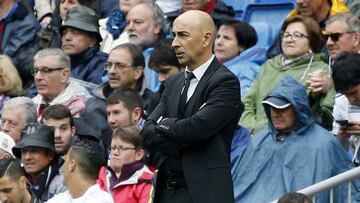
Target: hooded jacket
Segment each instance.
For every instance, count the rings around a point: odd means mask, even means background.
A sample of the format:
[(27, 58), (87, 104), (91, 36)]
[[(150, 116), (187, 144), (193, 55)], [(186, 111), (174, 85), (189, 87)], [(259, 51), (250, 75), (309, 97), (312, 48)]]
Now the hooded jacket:
[[(264, 107), (268, 121), (267, 128), (258, 133), (252, 137), (246, 149), (235, 162), (232, 168), (234, 190), (236, 202), (268, 202), (276, 199), (289, 192), (294, 192), (343, 172), (351, 168), (352, 164), (344, 149), (336, 138), (325, 129), (316, 124), (308, 102), (307, 94), (304, 88), (304, 86), (289, 76), (285, 76), (267, 97), (275, 97), (289, 101), (296, 114), (296, 120), (292, 131), (284, 140), (276, 141), (276, 137), (279, 132), (274, 127), (270, 115), (270, 106), (265, 103)], [(334, 197), (334, 202), (346, 202), (346, 187), (340, 187), (335, 190)], [(329, 194), (325, 192), (315, 198), (317, 203), (329, 203)], [(358, 195), (359, 192), (354, 189), (353, 192)]]
[[(311, 60), (311, 55), (307, 55), (307, 57), (303, 57), (297, 61), (287, 65), (284, 64), (283, 60), (284, 56), (282, 54), (266, 61), (261, 68), (258, 76), (249, 90), (245, 98), (243, 98), (245, 109), (240, 120), (240, 124), (249, 129), (250, 133), (253, 134), (265, 128), (267, 123), (267, 119), (261, 103), (263, 99), (285, 75), (289, 75), (305, 86), (308, 79), (308, 74), (314, 71), (328, 68), (327, 64), (323, 62), (324, 58), (322, 54), (313, 54), (313, 60)], [(335, 93), (334, 89), (330, 89), (326, 95), (320, 95), (312, 105), (313, 111), (317, 117), (317, 121), (322, 121), (321, 123), (331, 128), (332, 124), (332, 109), (334, 102)], [(308, 95), (310, 93), (307, 89)]]
[(265, 62), (266, 58), (266, 49), (260, 46), (254, 46), (247, 49), (240, 53), (241, 54), (223, 64), (232, 72), (236, 75), (240, 82), (241, 86), (241, 96), (244, 97), (251, 86), (253, 82), (256, 78), (259, 72), (260, 66), (261, 65)]

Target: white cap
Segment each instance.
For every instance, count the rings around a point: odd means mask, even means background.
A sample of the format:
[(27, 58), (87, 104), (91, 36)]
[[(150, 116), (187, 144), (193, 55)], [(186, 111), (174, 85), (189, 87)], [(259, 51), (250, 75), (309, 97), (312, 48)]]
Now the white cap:
[(9, 153), (10, 155), (11, 153), (11, 156), (15, 158), (15, 157), (12, 152), (12, 148), (15, 146), (15, 142), (12, 137), (11, 137), (7, 134), (3, 132), (0, 132), (0, 149), (1, 149)]

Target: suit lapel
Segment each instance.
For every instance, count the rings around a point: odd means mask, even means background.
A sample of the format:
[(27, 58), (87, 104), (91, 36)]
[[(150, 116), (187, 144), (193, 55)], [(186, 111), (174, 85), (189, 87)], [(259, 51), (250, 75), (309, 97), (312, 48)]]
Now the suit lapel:
[(219, 64), (215, 58), (214, 59), (209, 66), (200, 80), (192, 96), (188, 102), (185, 112), (185, 117), (187, 117), (195, 113), (202, 104), (203, 103), (199, 103), (200, 96), (201, 96), (204, 91), (204, 88), (208, 85), (208, 81), (215, 72), (221, 65), (222, 64)]
[(177, 81), (176, 81), (174, 85), (173, 92), (171, 94), (173, 95), (172, 98), (175, 98), (170, 101), (174, 103), (169, 105), (173, 107), (172, 109), (171, 107), (171, 114), (177, 115), (178, 113), (180, 99), (181, 91), (185, 81), (185, 74), (183, 73), (182, 72)]

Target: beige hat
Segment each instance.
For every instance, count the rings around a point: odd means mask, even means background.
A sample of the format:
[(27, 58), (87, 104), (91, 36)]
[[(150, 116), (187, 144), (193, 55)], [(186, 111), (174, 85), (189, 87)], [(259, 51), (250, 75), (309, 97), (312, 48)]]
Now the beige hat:
[(7, 134), (3, 132), (0, 132), (0, 149), (1, 149), (9, 153), (13, 157), (15, 157), (12, 152), (12, 148), (15, 146), (15, 142), (12, 137), (11, 137)]

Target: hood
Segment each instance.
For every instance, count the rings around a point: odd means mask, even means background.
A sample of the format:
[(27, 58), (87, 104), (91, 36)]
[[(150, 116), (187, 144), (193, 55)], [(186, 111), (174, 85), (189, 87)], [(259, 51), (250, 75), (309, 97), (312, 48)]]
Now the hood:
[[(343, 0), (331, 0), (330, 16), (333, 16), (340, 13), (344, 13), (349, 12), (349, 11), (346, 5)], [(287, 18), (289, 18), (295, 16), (299, 14), (299, 12), (297, 8), (295, 8), (288, 14)]]
[(236, 60), (241, 61), (248, 61), (253, 62), (259, 65), (261, 65), (266, 61), (267, 57), (266, 55), (267, 51), (264, 47), (256, 45), (254, 46), (249, 48), (240, 53), (240, 54), (237, 58), (236, 56)]
[(291, 61), (290, 63), (289, 60), (286, 62), (283, 54), (278, 55), (271, 60), (267, 60), (272, 68), (273, 66), (275, 70), (276, 69), (280, 72), (285, 71), (289, 69), (302, 69), (304, 70), (303, 77), (305, 76), (313, 64), (314, 61), (324, 61), (324, 55), (321, 53), (307, 53)]
[[(284, 99), (290, 102), (296, 113), (296, 124), (294, 130), (295, 134), (300, 134), (313, 125), (314, 125), (315, 121), (310, 107), (307, 94), (305, 89), (303, 85), (290, 76), (286, 75), (268, 95), (264, 99), (271, 97), (275, 97), (279, 98)], [(276, 130), (273, 125), (271, 121), (270, 110), (270, 106), (265, 103), (264, 108), (268, 121), (268, 126), (271, 131), (276, 132)], [(271, 133), (275, 136), (278, 133)]]

